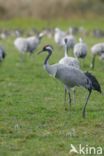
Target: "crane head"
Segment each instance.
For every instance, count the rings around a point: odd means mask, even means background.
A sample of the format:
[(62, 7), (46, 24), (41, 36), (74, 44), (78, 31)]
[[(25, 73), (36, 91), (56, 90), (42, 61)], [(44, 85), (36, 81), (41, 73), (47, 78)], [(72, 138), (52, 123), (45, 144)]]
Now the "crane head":
[(53, 47), (50, 45), (45, 45), (41, 51), (37, 53), (39, 54), (43, 52), (47, 52), (45, 51), (49, 52), (52, 52), (53, 51)]
[(39, 39), (40, 39), (44, 36), (46, 35), (46, 31), (45, 30), (43, 31), (40, 33), (39, 33), (38, 37), (39, 35)]
[(67, 44), (68, 40), (66, 37), (64, 40), (65, 44)]
[(83, 41), (83, 40), (80, 36), (79, 41), (81, 44)]

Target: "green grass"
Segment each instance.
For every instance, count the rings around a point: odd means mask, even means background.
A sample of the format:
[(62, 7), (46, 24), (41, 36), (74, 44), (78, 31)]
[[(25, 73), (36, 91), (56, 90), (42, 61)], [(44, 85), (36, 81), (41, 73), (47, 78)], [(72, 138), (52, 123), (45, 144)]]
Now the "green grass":
[[(70, 144), (73, 144), (77, 147), (79, 144), (93, 146), (97, 147), (98, 146), (104, 147), (104, 97), (96, 92), (93, 92), (88, 104), (87, 109), (87, 115), (86, 119), (82, 119), (82, 108), (85, 101), (85, 96), (87, 95), (87, 91), (82, 88), (77, 88), (76, 99), (76, 105), (72, 105), (71, 110), (69, 111), (65, 111), (63, 102), (64, 100), (64, 92), (63, 85), (58, 81), (49, 76), (43, 68), (43, 62), (46, 55), (45, 54), (41, 55), (33, 54), (33, 58), (26, 56), (24, 64), (19, 62), (19, 55), (17, 51), (13, 45), (13, 38), (9, 38), (1, 41), (1, 45), (5, 45), (7, 56), (4, 62), (0, 66), (0, 156), (61, 156), (68, 156), (70, 149)], [(90, 49), (83, 68), (84, 71), (91, 71), (97, 78), (102, 86), (102, 90), (104, 90), (104, 62), (99, 60), (97, 57), (96, 62), (96, 67), (93, 72), (89, 67), (91, 58)], [(53, 45), (55, 49), (49, 63), (56, 63), (63, 55), (63, 50), (57, 47), (57, 45), (50, 39), (44, 38), (39, 46), (37, 50), (38, 52), (45, 44), (49, 43)], [(94, 43), (99, 42), (104, 40), (102, 39), (96, 39), (91, 36), (87, 36), (85, 39), (90, 48)], [(32, 27), (34, 22), (32, 20), (30, 25), (21, 25), (21, 27), (25, 27), (27, 29)], [(67, 22), (62, 25), (62, 29), (68, 27)], [(11, 21), (13, 27), (20, 26), (16, 23)], [(45, 25), (40, 22), (40, 29)], [(93, 28), (94, 24), (90, 25), (90, 28)], [(4, 23), (3, 23), (5, 28), (5, 21)], [(88, 23), (88, 29), (89, 27), (89, 21)], [(73, 21), (72, 25), (75, 23)]]
[(76, 26), (78, 27), (83, 26), (83, 27), (88, 29), (89, 30), (94, 28), (98, 28), (103, 29), (104, 25), (104, 18), (102, 17), (97, 16), (95, 19), (91, 18), (88, 19), (88, 17), (84, 18), (84, 17), (80, 19), (76, 17), (74, 18), (64, 19), (52, 20), (54, 19), (50, 20), (52, 19), (44, 20), (42, 20), (30, 18), (31, 19), (23, 18), (16, 18), (11, 20), (7, 19), (9, 20), (1, 20), (0, 23), (0, 28), (5, 30), (6, 28), (9, 29), (17, 28), (26, 29), (26, 30), (32, 28), (37, 28), (38, 30), (44, 28), (48, 27), (52, 28), (58, 26), (61, 28), (66, 30), (67, 29), (71, 26)]

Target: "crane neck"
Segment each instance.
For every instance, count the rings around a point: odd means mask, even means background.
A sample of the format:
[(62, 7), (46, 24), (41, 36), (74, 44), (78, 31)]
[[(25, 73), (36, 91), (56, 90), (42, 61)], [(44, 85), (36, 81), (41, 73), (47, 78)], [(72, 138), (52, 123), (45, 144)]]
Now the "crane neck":
[(48, 54), (44, 62), (44, 65), (47, 65), (48, 63), (48, 61), (51, 55), (52, 55), (52, 51), (50, 50), (48, 50)]
[(81, 38), (79, 38), (80, 43), (83, 43), (83, 39)]
[(65, 57), (69, 56), (68, 55), (68, 48), (66, 43), (65, 45), (65, 49), (64, 47), (65, 53)]

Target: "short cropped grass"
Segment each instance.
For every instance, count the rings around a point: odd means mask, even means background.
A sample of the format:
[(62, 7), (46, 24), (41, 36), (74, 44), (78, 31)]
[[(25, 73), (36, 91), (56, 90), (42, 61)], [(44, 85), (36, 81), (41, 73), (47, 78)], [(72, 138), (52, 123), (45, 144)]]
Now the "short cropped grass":
[[(88, 104), (87, 109), (87, 115), (86, 119), (82, 119), (82, 110), (85, 99), (87, 95), (87, 91), (82, 88), (78, 88), (76, 92), (76, 105), (72, 104), (70, 111), (64, 111), (64, 90), (63, 86), (59, 81), (52, 78), (47, 73), (43, 68), (43, 62), (47, 54), (37, 55), (37, 52), (46, 44), (52, 44), (54, 48), (53, 54), (50, 60), (50, 64), (55, 63), (63, 56), (63, 49), (58, 47), (54, 42), (53, 39), (48, 39), (45, 37), (42, 41), (38, 48), (33, 55), (31, 59), (29, 55), (25, 55), (25, 61), (22, 63), (19, 62), (19, 53), (15, 48), (13, 44), (14, 38), (8, 38), (5, 40), (1, 40), (0, 44), (4, 46), (6, 50), (7, 55), (5, 60), (0, 66), (0, 156), (62, 156), (66, 156), (70, 155), (70, 144), (74, 144), (77, 148), (79, 144), (92, 146), (97, 147), (99, 146), (104, 147), (104, 96), (103, 96), (96, 92), (93, 92)], [(90, 48), (94, 43), (99, 42), (104, 40), (102, 39), (97, 39), (92, 36), (86, 36), (85, 40), (89, 47), (88, 55), (86, 59), (82, 68), (85, 71), (90, 71), (96, 76), (100, 83), (103, 91), (104, 91), (104, 62), (99, 60), (97, 57), (96, 61), (95, 70), (92, 71), (89, 67), (91, 59)], [(68, 27), (67, 22), (63, 26), (64, 28)], [(36, 26), (32, 24), (27, 28)], [(14, 23), (14, 27), (17, 26), (15, 22)], [(93, 24), (91, 28), (93, 29)], [(43, 27), (41, 24), (41, 28)], [(5, 21), (4, 26), (5, 28)]]

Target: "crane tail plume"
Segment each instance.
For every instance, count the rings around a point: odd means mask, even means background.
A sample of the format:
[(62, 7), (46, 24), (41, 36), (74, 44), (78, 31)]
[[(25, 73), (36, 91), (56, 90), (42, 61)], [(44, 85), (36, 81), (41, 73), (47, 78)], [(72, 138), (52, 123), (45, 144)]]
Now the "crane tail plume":
[(85, 74), (90, 80), (92, 84), (92, 89), (97, 91), (101, 93), (102, 93), (101, 88), (101, 87), (98, 81), (95, 77), (95, 75), (94, 77), (91, 73), (87, 72)]

